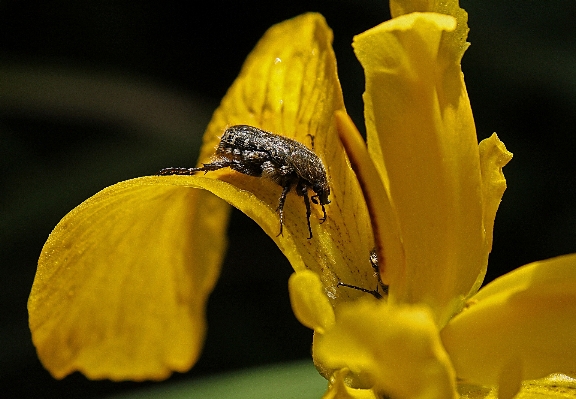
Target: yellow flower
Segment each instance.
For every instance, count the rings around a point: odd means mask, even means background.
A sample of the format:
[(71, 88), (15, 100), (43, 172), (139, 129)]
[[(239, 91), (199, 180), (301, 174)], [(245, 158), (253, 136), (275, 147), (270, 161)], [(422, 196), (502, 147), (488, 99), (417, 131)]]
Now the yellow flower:
[[(325, 397), (452, 398), (458, 394), (510, 398), (517, 394), (524, 380), (541, 378), (555, 372), (573, 375), (576, 370), (576, 306), (576, 255), (570, 255), (528, 265), (504, 276), (477, 292), (483, 280), (491, 247), (494, 217), (506, 185), (501, 169), (512, 157), (495, 135), (477, 145), (473, 119), (459, 63), (466, 47), (466, 13), (451, 1), (439, 6), (390, 1), (393, 19), (356, 37), (353, 45), (366, 74), (365, 112), (368, 156), (353, 126), (343, 121), (339, 132), (359, 177), (372, 218), (376, 242), (379, 246), (381, 279), (389, 287), (387, 300), (377, 300), (368, 296), (352, 302), (334, 305), (324, 293), (325, 288), (315, 274), (307, 271), (294, 274), (289, 284), (294, 311), (301, 322), (315, 330), (313, 356), (318, 369), (332, 383)], [(565, 394), (558, 386), (566, 386), (566, 378), (556, 376), (524, 386), (523, 396)], [(572, 395), (576, 385), (571, 380)]]
[[(286, 199), (283, 235), (278, 236), (278, 200), (282, 188), (270, 180), (243, 175), (226, 169), (193, 176), (149, 176), (118, 183), (93, 196), (64, 217), (51, 234), (43, 248), (28, 305), (33, 340), (43, 365), (58, 379), (78, 369), (90, 378), (131, 379), (163, 379), (173, 371), (188, 370), (199, 357), (205, 333), (204, 304), (216, 281), (225, 247), (225, 231), (229, 208), (218, 196), (253, 218), (277, 244), (296, 270), (289, 284), (294, 312), (301, 322), (315, 330), (313, 356), (319, 371), (331, 381), (326, 397), (398, 397), (455, 398), (458, 380), (461, 387), (499, 385), (502, 398), (516, 394), (522, 380), (544, 377), (552, 372), (576, 372), (576, 344), (573, 333), (576, 308), (576, 255), (531, 264), (508, 275), (480, 290), (491, 248), (493, 221), (506, 184), (500, 169), (512, 158), (495, 135), (478, 145), (472, 115), (459, 64), (467, 45), (466, 13), (455, 2), (391, 1), (393, 19), (356, 37), (353, 45), (366, 73), (365, 113), (367, 130), (367, 146), (346, 114), (331, 44), (332, 34), (320, 14), (306, 14), (272, 27), (255, 48), (209, 123), (199, 161), (207, 164), (226, 126), (244, 123), (295, 139), (312, 147), (326, 167), (331, 193), (325, 223), (319, 206), (313, 206), (311, 220), (313, 236), (310, 240), (303, 199), (291, 193)], [(343, 283), (371, 290), (380, 284), (368, 259), (376, 247), (381, 277), (389, 292), (381, 301), (359, 290), (338, 286)]]

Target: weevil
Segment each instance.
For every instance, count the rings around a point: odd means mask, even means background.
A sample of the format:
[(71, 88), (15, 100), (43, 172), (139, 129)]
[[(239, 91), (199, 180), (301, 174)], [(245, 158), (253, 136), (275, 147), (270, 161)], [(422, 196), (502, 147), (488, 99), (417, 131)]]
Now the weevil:
[[(277, 209), (280, 221), (280, 231), (278, 235), (282, 235), (284, 222), (284, 203), (289, 192), (294, 188), (298, 195), (303, 197), (306, 210), (307, 223), (309, 232), (309, 239), (313, 238), (310, 221), (311, 211), (310, 202), (321, 205), (323, 216), (320, 220), (322, 224), (327, 218), (325, 206), (330, 203), (329, 197), (330, 191), (324, 166), (319, 157), (312, 151), (302, 144), (294, 140), (247, 125), (236, 125), (227, 128), (221, 137), (220, 142), (210, 162), (196, 168), (181, 168), (177, 167), (165, 168), (158, 172), (159, 175), (189, 175), (199, 172), (207, 172), (229, 167), (234, 170), (250, 176), (269, 178), (282, 187)], [(309, 197), (308, 190), (313, 190), (315, 195)]]

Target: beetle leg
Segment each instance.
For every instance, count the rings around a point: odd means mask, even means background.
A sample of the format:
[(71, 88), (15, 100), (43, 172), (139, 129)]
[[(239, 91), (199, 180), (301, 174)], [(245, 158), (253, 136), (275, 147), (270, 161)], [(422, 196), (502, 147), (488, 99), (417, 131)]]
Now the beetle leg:
[(376, 250), (376, 248), (375, 248), (371, 250), (369, 259), (372, 267), (374, 271), (374, 276), (376, 277), (379, 284), (384, 293), (387, 294), (388, 292), (388, 286), (383, 283), (381, 278), (379, 262), (378, 256)]
[(324, 204), (321, 204), (322, 212), (323, 212), (323, 216), (324, 217), (320, 218), (320, 223), (324, 223), (326, 221), (327, 217), (327, 216)]
[(342, 282), (338, 282), (336, 287), (345, 287), (353, 289), (373, 295), (376, 299), (382, 299), (383, 297), (378, 290), (378, 286), (375, 290), (371, 290), (357, 286), (348, 284)]
[(157, 174), (158, 175), (191, 175), (201, 170), (201, 168), (193, 168), (173, 167), (168, 167), (170, 168), (165, 168), (160, 170)]
[(192, 175), (197, 172), (204, 171), (204, 172), (213, 171), (227, 167), (231, 166), (235, 162), (225, 160), (221, 161), (205, 164), (201, 167), (193, 168), (171, 167), (160, 170), (156, 175)]
[(315, 196), (311, 196), (310, 200), (311, 198), (312, 203), (317, 204), (315, 205), (319, 204), (321, 205), (323, 214), (323, 216), (324, 217), (320, 218), (320, 223), (324, 223), (327, 218), (327, 215), (325, 209), (324, 204), (320, 204), (319, 198), (319, 195), (313, 195)]
[(277, 236), (277, 237), (283, 234), (283, 229), (284, 217), (283, 210), (287, 194), (291, 190), (292, 186), (292, 185), (289, 181), (283, 188), (283, 190), (279, 200), (279, 203), (277, 209), (278, 214), (279, 212), (280, 224), (280, 230)]
[(309, 235), (308, 239), (312, 239), (312, 233), (310, 221), (311, 211), (310, 201), (307, 190), (306, 186), (302, 186), (301, 188), (304, 201), (306, 208), (306, 214), (308, 229), (309, 231)]

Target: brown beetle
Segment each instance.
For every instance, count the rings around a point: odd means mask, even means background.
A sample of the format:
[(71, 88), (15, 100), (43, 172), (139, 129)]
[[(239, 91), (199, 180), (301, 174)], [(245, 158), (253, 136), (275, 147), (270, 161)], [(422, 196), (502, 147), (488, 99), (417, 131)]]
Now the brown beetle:
[[(322, 223), (326, 220), (326, 211), (324, 206), (330, 203), (329, 199), (330, 191), (323, 163), (315, 153), (297, 141), (247, 125), (235, 125), (226, 129), (210, 162), (198, 168), (165, 168), (160, 171), (158, 175), (187, 175), (202, 171), (206, 172), (228, 167), (241, 173), (252, 176), (269, 178), (283, 188), (279, 201), (277, 210), (280, 218), (280, 231), (278, 235), (282, 234), (284, 220), (283, 209), (287, 194), (295, 187), (297, 195), (304, 197), (309, 235), (308, 239), (312, 238), (312, 231), (310, 223), (311, 210), (310, 199), (315, 204), (321, 204), (323, 214)], [(308, 189), (314, 190), (315, 195), (308, 197)]]

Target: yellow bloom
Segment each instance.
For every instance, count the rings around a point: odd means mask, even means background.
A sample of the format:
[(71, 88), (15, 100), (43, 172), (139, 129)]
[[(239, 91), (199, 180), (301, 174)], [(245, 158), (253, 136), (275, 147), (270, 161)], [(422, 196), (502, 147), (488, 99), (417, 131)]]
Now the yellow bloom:
[[(313, 236), (310, 240), (302, 199), (291, 193), (286, 199), (283, 235), (278, 236), (277, 206), (281, 188), (273, 182), (224, 169), (194, 176), (149, 176), (122, 182), (103, 190), (70, 212), (56, 227), (43, 248), (28, 305), (33, 340), (43, 365), (58, 379), (78, 369), (90, 378), (131, 379), (160, 379), (190, 368), (199, 356), (205, 332), (204, 304), (216, 281), (224, 249), (228, 207), (218, 196), (253, 218), (276, 243), (290, 261), (296, 273), (290, 278), (290, 294), (295, 314), (302, 323), (315, 330), (313, 356), (318, 369), (331, 383), (326, 398), (410, 397), (443, 398), (456, 397), (458, 380), (467, 382), (459, 387), (500, 385), (501, 398), (514, 396), (523, 380), (576, 371), (576, 344), (573, 333), (576, 308), (576, 255), (528, 265), (479, 290), (486, 270), (495, 214), (506, 185), (500, 168), (512, 157), (495, 135), (478, 145), (472, 115), (459, 63), (467, 45), (466, 13), (455, 2), (391, 1), (392, 19), (356, 37), (353, 46), (366, 72), (365, 106), (367, 147), (345, 112), (331, 41), (333, 35), (320, 14), (306, 14), (272, 27), (255, 48), (209, 123), (199, 161), (207, 164), (226, 126), (246, 123), (311, 145), (326, 167), (331, 192), (325, 224), (319, 206), (313, 206), (311, 221)], [(388, 286), (388, 295), (381, 300), (338, 283), (373, 289), (379, 285), (369, 261), (373, 247), (378, 251), (381, 280)]]
[(375, 281), (368, 260), (374, 241), (368, 215), (360, 188), (337, 135), (334, 113), (344, 108), (331, 42), (332, 34), (321, 15), (307, 14), (271, 28), (248, 58), (240, 74), (216, 111), (208, 127), (199, 161), (207, 163), (226, 126), (237, 124), (248, 124), (310, 144), (313, 139), (315, 150), (326, 166), (331, 189), (327, 220), (320, 225), (321, 209), (313, 205), (311, 220), (313, 239), (309, 240), (305, 209), (301, 198), (291, 193), (286, 200), (284, 234), (277, 237), (279, 225), (276, 209), (281, 188), (270, 180), (246, 176), (227, 169), (194, 176), (147, 176), (119, 183), (100, 192), (69, 213), (52, 232), (43, 249), (28, 305), (33, 340), (41, 361), (59, 379), (78, 369), (91, 378), (130, 379), (159, 379), (167, 377), (173, 370), (182, 371), (189, 369), (197, 359), (204, 339), (205, 325), (204, 311), (206, 299), (217, 279), (224, 250), (228, 205), (213, 196), (212, 192), (253, 218), (275, 241), (297, 271), (309, 269), (317, 272), (332, 290), (336, 302), (360, 296), (357, 291), (336, 289), (340, 280), (367, 286)]
[[(291, 297), (295, 313), (301, 322), (315, 330), (313, 352), (318, 369), (332, 382), (327, 397), (364, 397), (369, 389), (376, 397), (447, 398), (480, 390), (479, 397), (494, 395), (508, 399), (519, 392), (523, 380), (542, 378), (554, 372), (573, 374), (576, 369), (576, 337), (574, 331), (576, 288), (576, 254), (529, 265), (499, 279), (478, 292), (484, 276), (491, 247), (494, 217), (506, 186), (501, 169), (512, 157), (495, 135), (477, 145), (473, 119), (459, 63), (466, 47), (466, 14), (452, 1), (439, 6), (391, 1), (393, 19), (356, 37), (353, 45), (366, 74), (365, 112), (371, 164), (353, 126), (342, 121), (340, 132), (362, 184), (372, 218), (376, 241), (379, 246), (381, 278), (389, 286), (387, 301), (378, 301), (369, 297), (331, 307), (315, 274), (308, 272), (296, 273), (291, 280)], [(535, 386), (553, 396), (557, 379), (553, 378), (524, 387), (526, 397), (536, 392)], [(380, 177), (381, 187), (377, 187), (375, 173)], [(480, 389), (482, 385), (499, 389)]]

